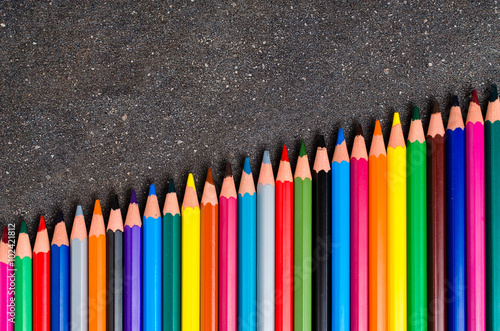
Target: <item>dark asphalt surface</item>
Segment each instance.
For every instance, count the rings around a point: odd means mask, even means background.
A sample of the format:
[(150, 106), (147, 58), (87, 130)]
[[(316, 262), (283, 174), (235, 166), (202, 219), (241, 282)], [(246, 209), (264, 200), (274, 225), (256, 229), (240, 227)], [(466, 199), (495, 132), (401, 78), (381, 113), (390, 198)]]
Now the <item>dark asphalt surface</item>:
[(135, 188), (143, 211), (149, 183), (156, 183), (162, 205), (170, 176), (174, 178), (181, 202), (188, 172), (194, 173), (200, 198), (207, 167), (212, 166), (219, 189), (226, 161), (231, 161), (238, 185), (244, 156), (250, 157), (256, 180), (262, 153), (266, 149), (270, 149), (276, 172), (282, 144), (286, 143), (294, 166), (301, 138), (305, 140), (312, 161), (318, 133), (326, 135), (331, 156), (338, 128), (344, 126), (350, 148), (357, 121), (361, 122), (369, 143), (375, 119), (381, 119), (387, 140), (393, 111), (400, 111), (406, 134), (413, 104), (421, 107), (425, 126), (433, 99), (439, 100), (447, 118), (452, 93), (458, 93), (463, 106), (468, 102), (471, 88), (478, 89), (481, 102), (485, 107), (491, 82), (500, 82), (500, 7), (497, 1), (431, 1), (420, 4), (410, 1), (304, 1), (300, 2), (262, 1), (124, 1), (0, 1), (0, 125), (0, 224), (26, 220), (33, 236), (41, 214), (45, 214), (52, 234), (57, 209), (62, 209), (67, 219), (72, 220), (77, 204), (82, 204), (89, 224), (95, 198), (101, 199), (106, 220), (114, 193), (119, 194), (124, 216), (131, 189)]

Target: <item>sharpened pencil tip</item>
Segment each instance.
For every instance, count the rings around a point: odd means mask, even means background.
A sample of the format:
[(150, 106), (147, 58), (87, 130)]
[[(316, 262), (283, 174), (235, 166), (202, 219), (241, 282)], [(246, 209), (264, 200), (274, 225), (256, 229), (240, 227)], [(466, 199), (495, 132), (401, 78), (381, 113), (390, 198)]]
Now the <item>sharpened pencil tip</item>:
[(289, 162), (289, 159), (286, 145), (283, 145), (282, 153), (281, 157), (281, 161)]
[(299, 154), (300, 157), (306, 156), (307, 154), (304, 140), (302, 140)]
[(232, 170), (230, 162), (227, 162), (226, 165), (225, 173), (225, 177), (229, 177), (232, 176)]
[(188, 176), (187, 182), (187, 186), (189, 186), (196, 190), (195, 185), (194, 178), (192, 173), (189, 173)]
[(341, 128), (340, 128), (338, 133), (337, 142), (336, 140), (336, 145), (340, 145), (341, 144), (345, 141), (344, 130)]
[(396, 125), (401, 124), (400, 119), (399, 113), (397, 112), (394, 113), (394, 114), (392, 126), (394, 127)]
[(76, 215), (74, 216), (83, 216), (83, 210), (81, 205), (78, 205), (76, 211)]
[(7, 226), (5, 226), (3, 227), (2, 236), (2, 242), (4, 243), (8, 243), (8, 233)]
[(498, 91), (497, 86), (496, 84), (492, 84), (491, 88), (490, 97), (490, 102), (493, 102), (497, 100), (498, 98)]
[(412, 116), (412, 120), (419, 120), (421, 119), (419, 109), (418, 107), (414, 107)]
[(244, 162), (244, 166), (243, 169), (246, 174), (251, 174), (251, 170), (250, 161), (248, 157), (246, 157)]
[(453, 99), (452, 105), (455, 107), (459, 107), (460, 106), (459, 104), (459, 100), (457, 95), (455, 95), (454, 94)]
[(102, 215), (101, 205), (99, 200), (96, 200), (95, 203), (94, 209), (93, 213), (97, 215)]
[(134, 189), (132, 189), (130, 201), (130, 204), (135, 204), (139, 203), (137, 201), (136, 193)]
[(148, 196), (155, 195), (156, 195), (156, 191), (155, 186), (156, 185), (152, 184), (151, 183), (149, 191)]
[(120, 208), (119, 204), (119, 200), (118, 195), (115, 195), (113, 200), (112, 209), (115, 210), (119, 209)]
[(38, 232), (42, 231), (46, 229), (45, 219), (44, 216), (40, 216), (39, 226), (38, 228)]
[(166, 193), (174, 193), (175, 191), (174, 181), (172, 177), (169, 181), (168, 192)]
[(60, 209), (57, 214), (57, 223), (65, 222), (64, 221), (63, 213)]
[(363, 132), (362, 127), (360, 123), (358, 123), (356, 131), (356, 136), (360, 135), (363, 136)]
[(267, 164), (271, 164), (270, 155), (269, 151), (265, 150), (263, 156), (262, 163)]
[(477, 90), (474, 89), (472, 92), (472, 97), (471, 101), (479, 105), (478, 94), (477, 95)]
[(324, 136), (322, 135), (319, 136), (318, 147), (320, 148), (324, 148), (326, 147), (325, 140)]
[(206, 181), (211, 184), (214, 184), (213, 176), (211, 168), (208, 168), (207, 174)]
[(374, 135), (382, 135), (382, 131), (381, 124), (379, 120), (378, 120), (375, 122)]
[(20, 229), (20, 233), (27, 233), (27, 228), (26, 223), (27, 222), (23, 221), (21, 223)]
[(434, 101), (433, 106), (432, 114), (433, 113), (440, 113), (440, 110), (439, 105), (437, 101)]

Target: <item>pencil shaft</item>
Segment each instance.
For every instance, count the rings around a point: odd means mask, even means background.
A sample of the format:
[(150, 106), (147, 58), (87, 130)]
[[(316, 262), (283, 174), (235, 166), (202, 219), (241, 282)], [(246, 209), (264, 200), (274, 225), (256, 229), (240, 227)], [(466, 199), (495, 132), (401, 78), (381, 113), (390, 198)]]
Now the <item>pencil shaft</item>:
[(219, 231), (218, 204), (214, 205), (210, 204), (202, 204), (200, 212), (201, 217), (200, 221), (201, 225), (201, 298), (200, 306), (201, 312), (201, 330), (206, 331), (217, 331), (218, 327), (218, 258), (219, 250), (218, 239)]
[(179, 213), (174, 214), (168, 213), (163, 216), (163, 295), (163, 327), (164, 331), (180, 331), (181, 327), (181, 218)]
[(115, 232), (108, 230), (106, 234), (107, 256), (106, 260), (107, 266), (107, 320), (107, 331), (123, 330), (123, 303), (124, 299), (123, 290), (124, 269), (123, 264), (123, 254), (124, 250), (123, 243), (123, 232), (119, 230)]
[(72, 330), (79, 331), (88, 331), (88, 246), (88, 238), (84, 239), (72, 239), (70, 245), (70, 295), (70, 318)]
[(26, 257), (22, 258), (22, 259), (17, 256), (15, 258), (15, 284), (16, 288), (15, 297), (15, 322), (14, 331), (21, 331), (32, 330), (33, 324), (32, 308), (33, 304), (32, 299), (32, 258)]
[(131, 227), (126, 225), (124, 228), (124, 331), (130, 331), (141, 330), (142, 326), (142, 251), (142, 227), (137, 225)]
[(106, 237), (103, 233), (103, 235), (89, 237), (89, 264), (88, 270), (89, 272), (89, 285), (88, 289), (89, 299), (89, 331), (106, 331)]
[(58, 246), (53, 244), (51, 247), (51, 280), (52, 284), (51, 289), (52, 290), (51, 297), (51, 330), (56, 331), (65, 331), (69, 330), (70, 313), (69, 310), (69, 293), (70, 289), (69, 276), (69, 246), (65, 245)]
[(161, 271), (162, 255), (162, 226), (160, 217), (156, 218), (143, 216), (143, 269), (143, 329), (146, 330), (162, 330), (162, 304), (161, 287), (162, 275)]
[(50, 331), (50, 252), (33, 253), (33, 331)]

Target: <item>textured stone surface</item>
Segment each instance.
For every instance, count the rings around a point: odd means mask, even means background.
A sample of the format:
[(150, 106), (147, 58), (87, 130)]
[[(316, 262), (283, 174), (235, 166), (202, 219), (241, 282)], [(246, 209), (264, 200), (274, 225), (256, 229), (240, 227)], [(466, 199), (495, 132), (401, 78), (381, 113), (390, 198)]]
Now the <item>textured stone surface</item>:
[(361, 123), (369, 141), (375, 119), (381, 119), (387, 140), (393, 111), (399, 111), (407, 134), (411, 105), (421, 106), (426, 126), (432, 99), (437, 99), (447, 115), (452, 94), (457, 92), (464, 106), (473, 87), (478, 89), (482, 105), (486, 105), (490, 83), (500, 79), (499, 7), (497, 1), (432, 1), (420, 5), (412, 1), (314, 1), (303, 1), (293, 5), (267, 1), (124, 1), (0, 1), (0, 124), (0, 223), (27, 221), (30, 232), (34, 235), (37, 216), (45, 213), (51, 234), (57, 209), (62, 209), (67, 219), (72, 219), (77, 203), (82, 204), (89, 224), (95, 198), (101, 199), (106, 220), (113, 192), (118, 193), (123, 207), (128, 203), (131, 188), (136, 188), (142, 211), (146, 199), (148, 183), (156, 183), (163, 204), (168, 178), (173, 177), (181, 199), (189, 170), (194, 172), (200, 198), (207, 167), (213, 166), (215, 182), (220, 189), (225, 161), (231, 161), (238, 183), (244, 156), (249, 155), (255, 174), (264, 149), (270, 149), (276, 171), (282, 144), (287, 143), (294, 167), (301, 139), (305, 139), (309, 154), (313, 158), (317, 134), (325, 134), (331, 157), (338, 127), (345, 127), (350, 148), (357, 120)]

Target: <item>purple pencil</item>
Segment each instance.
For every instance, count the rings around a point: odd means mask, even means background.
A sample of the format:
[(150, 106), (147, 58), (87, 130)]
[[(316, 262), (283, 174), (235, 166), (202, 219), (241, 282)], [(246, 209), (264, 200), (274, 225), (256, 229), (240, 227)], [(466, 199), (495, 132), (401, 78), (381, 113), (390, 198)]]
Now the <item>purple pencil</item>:
[(485, 239), (485, 198), (484, 141), (484, 122), (480, 107), (476, 90), (474, 89), (467, 116), (465, 133), (466, 135), (466, 200), (467, 258), (467, 330), (472, 331), (481, 330), (485, 330)]
[(141, 300), (142, 284), (141, 270), (142, 264), (142, 257), (141, 253), (142, 241), (142, 225), (137, 201), (135, 192), (133, 189), (126, 218), (124, 230), (124, 320), (124, 331), (133, 331), (142, 330), (142, 304)]

